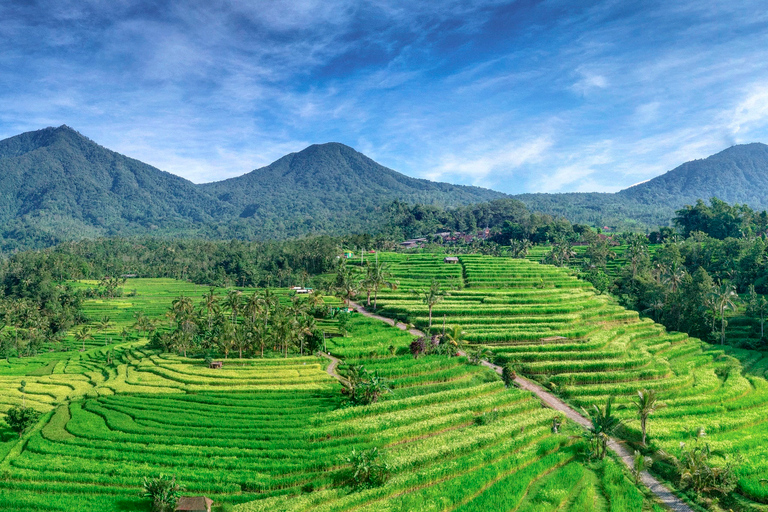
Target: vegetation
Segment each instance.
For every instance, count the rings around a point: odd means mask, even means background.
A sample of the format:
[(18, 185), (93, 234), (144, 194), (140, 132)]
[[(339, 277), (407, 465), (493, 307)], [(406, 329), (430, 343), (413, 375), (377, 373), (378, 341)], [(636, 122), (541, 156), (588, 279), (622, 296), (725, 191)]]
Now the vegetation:
[(12, 430), (18, 433), (20, 438), (30, 427), (36, 424), (40, 416), (39, 412), (29, 407), (22, 405), (17, 405), (8, 409), (4, 418), (5, 421)]
[(144, 477), (143, 484), (142, 496), (152, 500), (152, 509), (156, 512), (171, 512), (176, 510), (176, 506), (181, 493), (184, 489), (176, 480), (174, 476), (161, 474), (157, 477), (153, 478)]

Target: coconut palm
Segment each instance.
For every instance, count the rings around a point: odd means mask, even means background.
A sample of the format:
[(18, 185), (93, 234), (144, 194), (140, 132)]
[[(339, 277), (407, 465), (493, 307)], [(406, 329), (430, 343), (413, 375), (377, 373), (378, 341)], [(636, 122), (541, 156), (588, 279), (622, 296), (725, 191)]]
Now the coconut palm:
[(85, 351), (85, 341), (95, 339), (91, 333), (91, 327), (83, 326), (80, 330), (75, 333), (74, 336), (77, 341), (82, 342), (82, 347), (81, 351)]
[(231, 313), (231, 323), (234, 325), (237, 321), (238, 314), (241, 308), (242, 304), (242, 293), (238, 290), (229, 290), (226, 298), (223, 303), (224, 307), (228, 308)]
[(638, 391), (638, 396), (632, 400), (639, 418), (642, 436), (642, 445), (647, 446), (646, 442), (647, 436), (647, 422), (650, 415), (660, 408), (666, 407), (666, 404), (660, 403), (656, 391), (652, 389), (650, 390), (645, 389)]
[(729, 283), (724, 283), (719, 286), (716, 291), (716, 298), (715, 302), (721, 319), (721, 335), (720, 337), (721, 345), (723, 345), (725, 341), (725, 327), (727, 323), (725, 316), (725, 310), (736, 310), (736, 305), (735, 301), (739, 298), (733, 285)]
[(422, 296), (422, 301), (428, 308), (429, 321), (428, 326), (431, 330), (432, 324), (432, 315), (433, 307), (442, 300), (445, 294), (441, 289), (439, 282), (433, 278), (429, 289), (423, 290), (418, 293)]
[[(374, 310), (377, 310), (377, 300), (378, 292), (383, 288), (389, 288), (393, 290), (397, 288), (397, 283), (391, 280), (392, 279), (392, 275), (387, 264), (378, 261), (378, 253), (374, 262), (368, 261), (367, 268), (366, 277), (365, 281), (369, 283), (374, 293)], [(368, 304), (370, 307), (370, 294), (368, 297)]]
[(219, 302), (218, 298), (215, 293), (215, 288), (211, 287), (208, 293), (203, 296), (203, 307), (207, 315), (208, 329), (210, 331), (212, 330), (214, 317), (218, 314), (219, 310)]
[(605, 406), (601, 407), (595, 404), (592, 407), (589, 411), (582, 409), (590, 418), (591, 422), (587, 435), (592, 447), (594, 456), (603, 460), (607, 452), (607, 444), (611, 436), (621, 424), (621, 420), (613, 415), (612, 407), (613, 401), (612, 396), (607, 399)]

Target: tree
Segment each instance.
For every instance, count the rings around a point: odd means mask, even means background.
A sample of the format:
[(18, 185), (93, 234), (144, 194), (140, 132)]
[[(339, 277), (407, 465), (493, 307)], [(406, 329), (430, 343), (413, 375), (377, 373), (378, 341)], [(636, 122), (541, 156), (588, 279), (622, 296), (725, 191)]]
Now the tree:
[(81, 351), (85, 351), (85, 341), (89, 340), (93, 340), (94, 338), (91, 333), (90, 327), (84, 326), (79, 330), (75, 333), (74, 337), (78, 342), (82, 342), (82, 346)]
[(215, 288), (211, 287), (208, 293), (203, 296), (203, 307), (207, 315), (208, 329), (210, 331), (212, 330), (214, 317), (218, 314), (219, 310), (219, 302), (218, 298), (215, 294)]
[[(378, 253), (374, 262), (368, 261), (367, 265), (366, 282), (369, 283), (374, 293), (374, 310), (377, 310), (377, 299), (380, 289), (385, 288), (396, 289), (398, 284), (391, 280), (392, 279), (392, 275), (387, 264), (378, 261)], [(370, 294), (368, 300), (368, 304), (370, 307)]]
[(657, 410), (666, 406), (667, 405), (659, 402), (656, 391), (652, 389), (650, 390), (645, 389), (638, 391), (638, 396), (633, 399), (633, 403), (635, 407), (640, 422), (642, 437), (642, 445), (646, 447), (647, 424), (648, 418)]
[(347, 367), (346, 378), (343, 384), (342, 394), (346, 395), (350, 403), (357, 405), (365, 405), (376, 403), (381, 395), (392, 392), (388, 379), (381, 377), (378, 370), (371, 372), (361, 365)]
[(152, 500), (152, 507), (154, 512), (169, 512), (175, 510), (179, 498), (184, 488), (176, 480), (175, 476), (160, 474), (159, 477), (153, 478), (144, 477), (141, 496)]
[(231, 321), (233, 325), (237, 322), (238, 314), (242, 304), (242, 293), (238, 290), (229, 290), (226, 298), (223, 305), (230, 310), (231, 314)]
[(429, 321), (428, 328), (431, 329), (432, 325), (432, 315), (433, 307), (442, 300), (445, 293), (441, 289), (440, 284), (437, 280), (433, 278), (429, 289), (423, 290), (420, 293), (423, 302), (428, 308)]
[(716, 298), (715, 302), (721, 319), (721, 334), (720, 338), (721, 346), (725, 341), (725, 327), (727, 323), (725, 316), (725, 310), (735, 310), (736, 306), (735, 302), (738, 298), (738, 296), (733, 285), (729, 283), (723, 283), (716, 291)]
[(589, 441), (592, 449), (592, 455), (599, 459), (604, 459), (607, 452), (607, 444), (611, 436), (621, 424), (621, 420), (613, 415), (612, 407), (613, 401), (612, 396), (607, 399), (605, 406), (600, 407), (594, 403), (592, 407), (589, 411), (582, 409), (590, 418), (591, 422), (587, 435)]
[(747, 315), (759, 322), (760, 328), (760, 338), (764, 339), (765, 335), (764, 330), (765, 323), (768, 316), (768, 300), (763, 296), (757, 294), (754, 285), (750, 285), (747, 300)]
[(12, 406), (7, 412), (4, 419), (11, 429), (18, 433), (21, 438), (23, 433), (37, 422), (41, 414), (34, 409), (23, 406)]
[(652, 465), (653, 461), (651, 457), (644, 456), (640, 451), (636, 450), (634, 452), (632, 471), (635, 481), (636, 487), (640, 482), (640, 478), (642, 474), (646, 469)]

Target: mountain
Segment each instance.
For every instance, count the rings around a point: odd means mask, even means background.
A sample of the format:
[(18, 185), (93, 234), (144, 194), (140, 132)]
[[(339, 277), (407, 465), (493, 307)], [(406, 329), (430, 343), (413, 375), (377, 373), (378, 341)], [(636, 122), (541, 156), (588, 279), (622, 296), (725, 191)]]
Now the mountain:
[(768, 145), (756, 143), (736, 145), (707, 158), (687, 162), (660, 176), (616, 193), (525, 194), (514, 196), (533, 210), (565, 217), (574, 222), (600, 226), (609, 226), (620, 229), (643, 230), (669, 224), (677, 210), (700, 199), (707, 201), (713, 197), (732, 203), (746, 204), (754, 209), (762, 210), (768, 208)]
[(104, 236), (142, 234), (201, 236), (216, 238), (284, 238), (314, 233), (348, 233), (352, 231), (370, 231), (382, 223), (382, 207), (395, 200), (448, 206), (482, 202), (506, 196), (501, 193), (475, 187), (465, 187), (410, 178), (380, 165), (349, 147), (335, 143), (311, 146), (303, 151), (285, 156), (271, 165), (237, 178), (215, 183), (199, 185), (103, 147), (66, 125), (22, 134), (0, 141), (0, 250), (47, 246), (66, 240)]
[[(236, 209), (241, 219), (274, 219), (278, 222), (299, 222), (293, 228), (301, 227), (314, 231), (334, 231), (334, 227), (343, 226), (348, 232), (364, 229), (381, 217), (381, 208), (395, 200), (403, 202), (447, 206), (455, 206), (488, 201), (508, 197), (502, 193), (477, 187), (461, 186), (412, 178), (385, 167), (340, 142), (312, 145), (300, 152), (286, 155), (270, 165), (253, 171), (245, 175), (223, 181), (201, 185), (201, 189)], [(284, 225), (274, 225), (278, 229), (283, 229)]]
[(754, 208), (768, 208), (768, 145), (756, 143), (742, 145), (737, 145), (704, 159), (687, 162), (664, 174), (648, 181), (618, 192), (618, 196), (644, 204), (655, 205), (661, 204), (676, 207), (692, 203), (701, 198), (707, 199), (713, 196), (730, 203), (747, 204)]

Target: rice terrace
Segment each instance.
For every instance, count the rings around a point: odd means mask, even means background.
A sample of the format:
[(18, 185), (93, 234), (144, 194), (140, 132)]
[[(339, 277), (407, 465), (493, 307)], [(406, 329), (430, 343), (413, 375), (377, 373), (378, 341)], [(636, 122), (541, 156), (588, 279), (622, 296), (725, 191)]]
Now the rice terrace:
[(765, 1), (677, 0), (673, 2), (462, 0), (218, 0), (4, 0), (0, 7), (0, 512), (768, 512), (768, 29)]
[[(75, 333), (61, 340), (61, 349), (27, 357), (7, 357), (0, 365), (3, 411), (22, 401), (42, 415), (21, 437), (6, 430), (2, 447), (0, 510), (143, 510), (149, 505), (137, 492), (146, 476), (171, 475), (183, 484), (183, 494), (208, 496), (220, 510), (266, 511), (335, 510), (664, 510), (663, 506), (613, 455), (591, 459), (587, 454), (601, 442), (526, 391), (514, 387), (479, 362), (485, 358), (544, 385), (576, 409), (604, 408), (610, 396), (625, 440), (638, 446), (641, 433), (632, 402), (639, 390), (653, 391), (664, 404), (649, 419), (648, 440), (655, 448), (680, 458), (683, 443), (705, 446), (739, 457), (735, 499), (746, 508), (768, 501), (764, 439), (768, 409), (767, 361), (757, 353), (716, 348), (637, 317), (566, 270), (521, 259), (462, 254), (458, 264), (444, 264), (444, 254), (380, 253), (375, 264), (390, 269), (400, 288), (376, 291), (378, 313), (435, 335), (425, 340), (378, 320), (346, 311), (345, 299), (367, 300), (361, 292), (332, 296), (252, 289), (211, 289), (171, 279), (126, 279), (116, 297), (85, 299), (87, 317), (103, 319), (90, 336)], [(304, 351), (301, 342), (281, 347), (277, 337), (242, 342), (246, 353), (238, 355), (240, 330), (235, 329), (227, 355), (215, 353), (224, 367), (211, 370), (211, 363), (157, 346), (158, 333), (183, 326), (184, 307), (206, 323), (206, 303), (227, 323), (247, 324), (251, 313), (280, 328), (280, 315), (311, 301), (324, 337), (315, 348), (339, 359), (338, 381), (324, 371), (330, 360)], [(657, 460), (652, 467), (659, 478), (675, 479), (669, 460)], [(363, 276), (363, 266), (351, 259), (346, 266), (347, 277)], [(76, 288), (97, 288), (99, 282), (77, 281)], [(371, 470), (359, 483), (350, 472)], [(348, 393), (357, 382), (357, 403)]]

